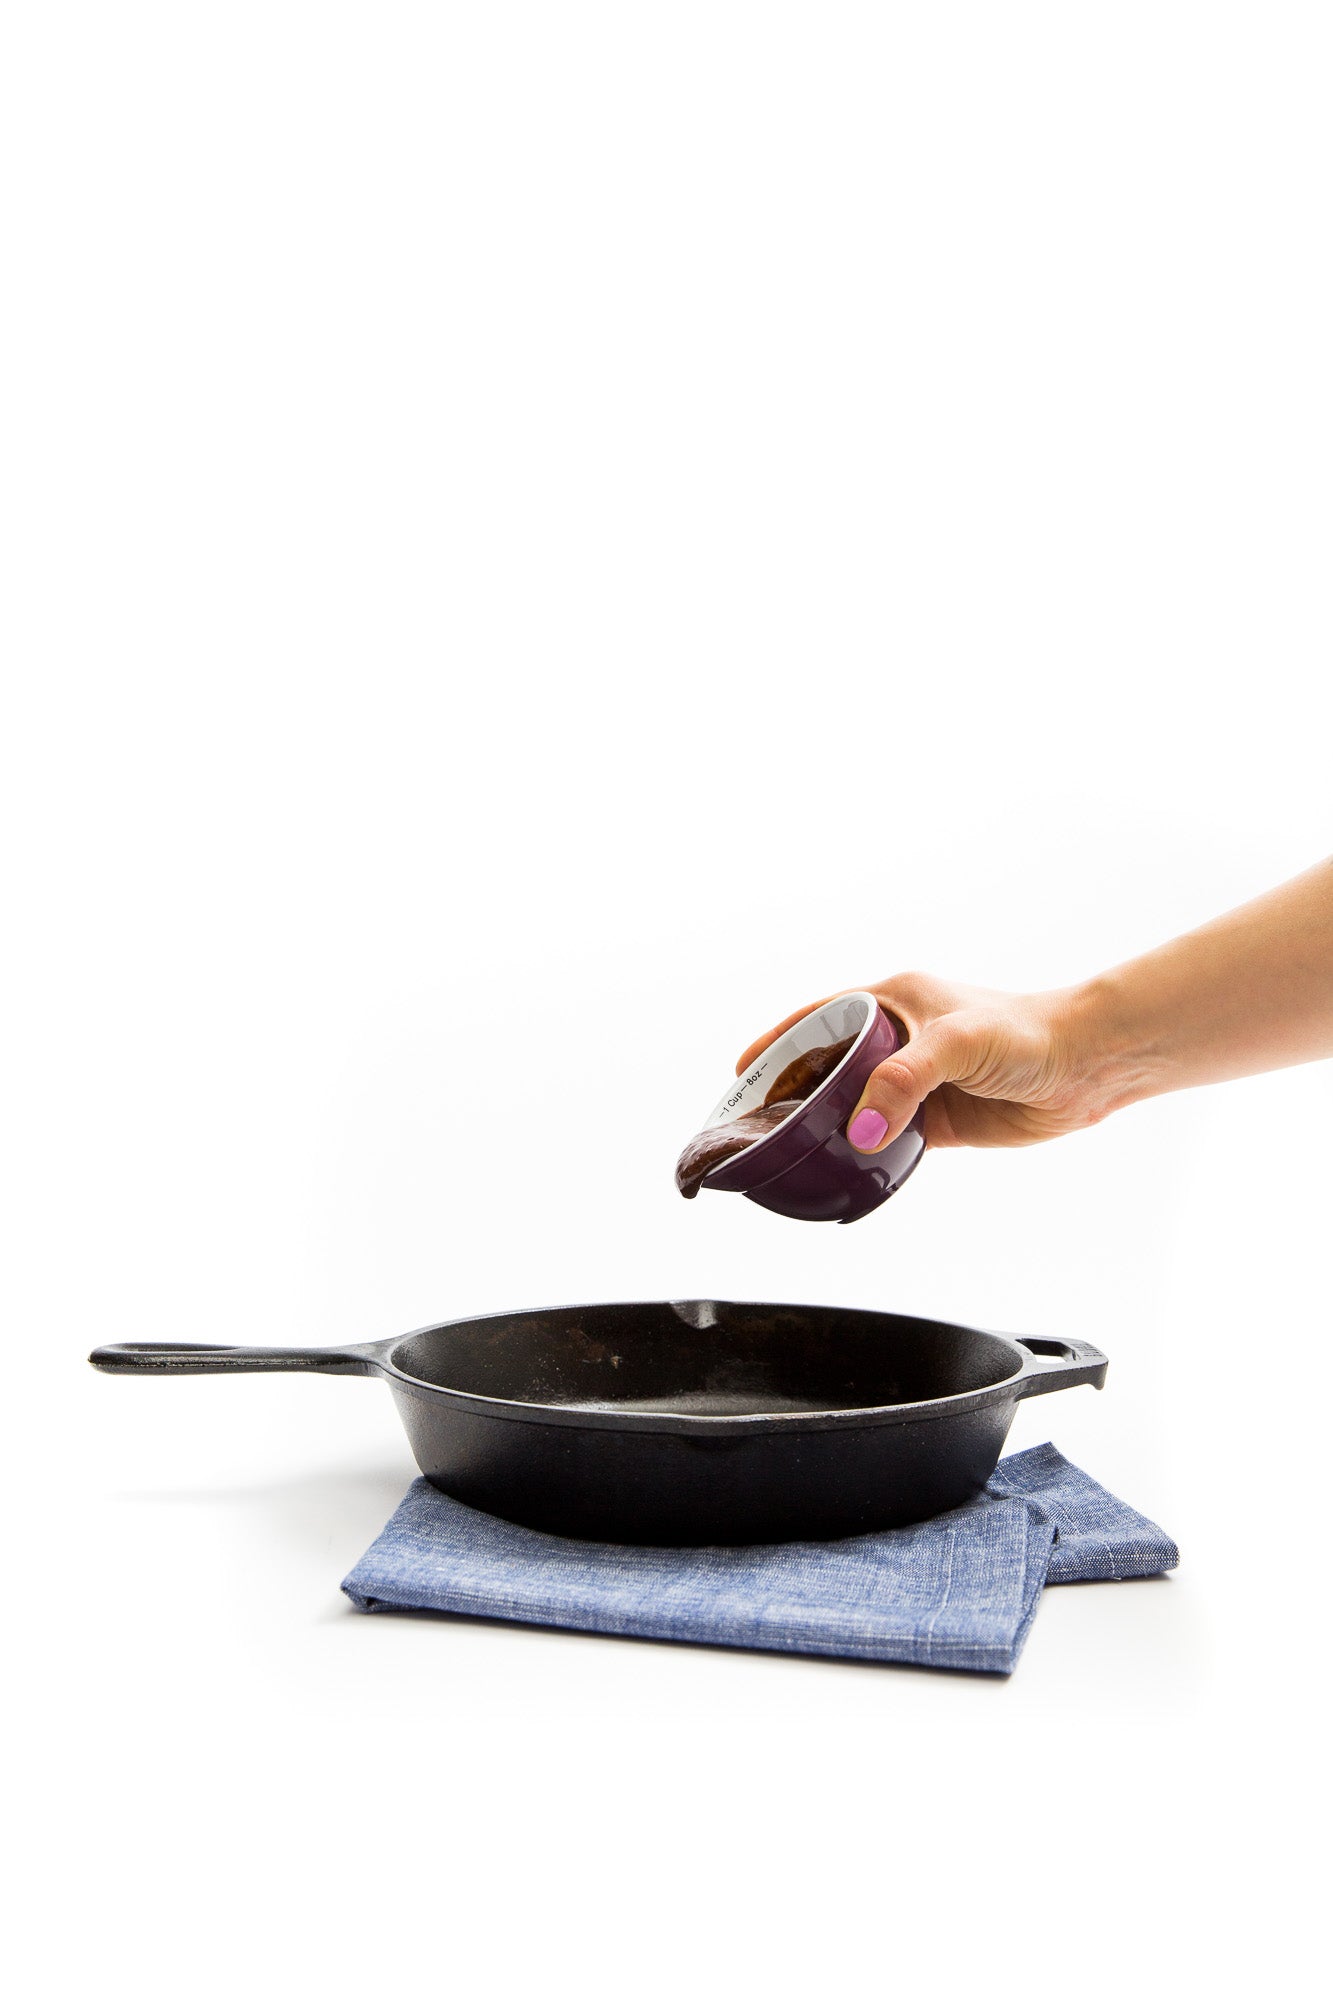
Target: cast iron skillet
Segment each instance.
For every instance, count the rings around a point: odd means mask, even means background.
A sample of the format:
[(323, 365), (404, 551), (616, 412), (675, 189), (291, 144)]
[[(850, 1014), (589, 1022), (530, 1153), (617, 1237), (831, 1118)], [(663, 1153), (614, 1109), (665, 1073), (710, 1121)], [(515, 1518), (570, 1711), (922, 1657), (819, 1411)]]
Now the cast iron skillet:
[(592, 1539), (668, 1545), (768, 1542), (841, 1537), (916, 1521), (968, 1501), (992, 1473), (1020, 1398), (1086, 1382), (1101, 1388), (1108, 1363), (1097, 1349), (1081, 1341), (1015, 1338), (927, 1320), (859, 1309), (707, 1301), (591, 1305), (493, 1315), (427, 1327), (401, 1338), (346, 1347), (286, 1349), (141, 1344), (99, 1347), (89, 1359), (105, 1372), (176, 1374), (286, 1370), (384, 1377), (389, 1383), (421, 1471), (437, 1486), (478, 1509), (549, 1532)]

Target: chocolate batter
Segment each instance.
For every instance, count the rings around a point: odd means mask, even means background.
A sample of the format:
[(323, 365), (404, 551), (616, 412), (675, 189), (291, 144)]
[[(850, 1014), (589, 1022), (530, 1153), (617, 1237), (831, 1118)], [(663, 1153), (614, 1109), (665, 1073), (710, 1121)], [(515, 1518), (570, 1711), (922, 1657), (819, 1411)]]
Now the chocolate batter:
[(770, 1133), (830, 1076), (856, 1040), (855, 1034), (835, 1044), (807, 1051), (788, 1064), (769, 1088), (762, 1105), (731, 1121), (704, 1128), (691, 1139), (680, 1155), (676, 1169), (677, 1186), (684, 1198), (694, 1199), (704, 1178), (713, 1168)]
[(834, 1044), (810, 1050), (796, 1057), (780, 1074), (766, 1094), (765, 1106), (788, 1100), (802, 1101), (827, 1079), (851, 1048), (856, 1037), (852, 1035)]

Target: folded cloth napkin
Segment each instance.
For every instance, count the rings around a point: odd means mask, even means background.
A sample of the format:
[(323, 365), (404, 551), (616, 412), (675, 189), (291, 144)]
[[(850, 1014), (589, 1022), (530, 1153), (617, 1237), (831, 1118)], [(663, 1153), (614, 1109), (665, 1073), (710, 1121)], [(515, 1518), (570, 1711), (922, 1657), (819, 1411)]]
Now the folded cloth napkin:
[(426, 1609), (613, 1634), (1000, 1673), (1013, 1671), (1046, 1582), (1129, 1579), (1175, 1568), (1178, 1548), (1161, 1529), (1105, 1491), (1048, 1443), (1003, 1459), (976, 1501), (923, 1523), (837, 1541), (736, 1547), (660, 1548), (579, 1541), (543, 1534), (476, 1511), (418, 1479), (380, 1535), (341, 1586), (360, 1610)]

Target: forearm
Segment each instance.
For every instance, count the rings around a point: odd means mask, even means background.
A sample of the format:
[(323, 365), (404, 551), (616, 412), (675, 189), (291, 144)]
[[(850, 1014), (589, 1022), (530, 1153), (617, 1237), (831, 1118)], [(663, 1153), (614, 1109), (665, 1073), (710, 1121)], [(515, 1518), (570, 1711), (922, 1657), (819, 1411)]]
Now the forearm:
[(1092, 980), (1069, 995), (1068, 1016), (1072, 1055), (1098, 1116), (1139, 1099), (1195, 1085), (1225, 1080), (1333, 1055), (1333, 860), (1328, 860), (1264, 896), (1160, 948)]

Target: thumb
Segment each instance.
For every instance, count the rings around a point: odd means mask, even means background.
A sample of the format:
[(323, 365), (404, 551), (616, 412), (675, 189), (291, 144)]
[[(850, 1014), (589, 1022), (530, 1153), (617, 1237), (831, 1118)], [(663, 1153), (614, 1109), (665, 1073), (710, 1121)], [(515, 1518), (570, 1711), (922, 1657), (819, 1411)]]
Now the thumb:
[(945, 1018), (923, 1028), (916, 1037), (874, 1069), (846, 1129), (849, 1141), (860, 1152), (877, 1153), (897, 1138), (907, 1127), (925, 1097), (941, 1084), (965, 1077), (972, 1065), (966, 1033)]

